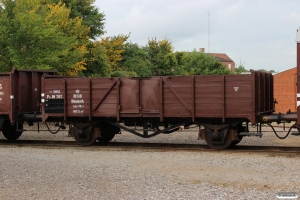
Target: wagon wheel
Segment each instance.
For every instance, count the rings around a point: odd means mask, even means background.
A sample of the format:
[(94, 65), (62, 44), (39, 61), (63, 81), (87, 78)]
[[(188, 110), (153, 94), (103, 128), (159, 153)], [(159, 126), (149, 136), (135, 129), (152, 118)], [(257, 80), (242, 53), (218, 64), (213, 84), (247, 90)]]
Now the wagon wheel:
[(232, 145), (231, 143), (230, 147), (233, 147), (239, 143), (240, 143), (243, 137), (244, 136), (238, 135), (238, 140), (232, 141)]
[(3, 133), (4, 137), (10, 141), (14, 141), (20, 137), (22, 135), (23, 125), (22, 123), (17, 123), (13, 125), (12, 126), (9, 120), (5, 120), (3, 124), (2, 135)]
[(100, 142), (100, 143), (105, 144), (109, 142), (114, 138), (115, 134), (118, 134), (120, 132), (120, 128), (117, 127), (107, 123), (104, 122), (102, 123), (98, 126), (100, 130), (100, 137), (96, 139)]
[(95, 142), (97, 133), (95, 128), (93, 127), (95, 126), (91, 126), (83, 128), (79, 128), (75, 126), (71, 128), (74, 134), (74, 138), (76, 142), (80, 145), (84, 146), (88, 146), (94, 143)]
[(214, 149), (224, 149), (229, 147), (232, 143), (232, 131), (229, 131), (229, 129), (224, 129), (217, 132), (215, 132), (212, 130), (211, 129), (205, 128), (205, 140), (208, 146)]
[(241, 132), (245, 132), (246, 131), (246, 127), (242, 127), (241, 125), (241, 123), (237, 129), (236, 129), (238, 136), (237, 135), (238, 139), (239, 140), (232, 141), (232, 145), (231, 143), (230, 147), (233, 147), (239, 143), (240, 143), (243, 138), (244, 137), (238, 134)]

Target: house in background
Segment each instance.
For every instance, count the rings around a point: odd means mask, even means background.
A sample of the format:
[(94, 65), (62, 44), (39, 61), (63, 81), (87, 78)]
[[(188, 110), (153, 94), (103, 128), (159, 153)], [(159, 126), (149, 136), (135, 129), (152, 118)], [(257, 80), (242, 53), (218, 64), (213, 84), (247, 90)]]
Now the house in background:
[(296, 93), (297, 89), (296, 85), (297, 75), (297, 71), (296, 67), (291, 69), (278, 73), (274, 75), (274, 97), (278, 103), (279, 104), (275, 104), (275, 110), (276, 112), (285, 113), (289, 110), (292, 112), (296, 112), (297, 111), (296, 100)]
[[(219, 60), (226, 68), (227, 69), (229, 69), (234, 72), (235, 70), (235, 63), (230, 57), (225, 54), (221, 53), (206, 53), (207, 54), (212, 56)], [(200, 48), (199, 51), (203, 53), (205, 53), (205, 52), (205, 48)]]

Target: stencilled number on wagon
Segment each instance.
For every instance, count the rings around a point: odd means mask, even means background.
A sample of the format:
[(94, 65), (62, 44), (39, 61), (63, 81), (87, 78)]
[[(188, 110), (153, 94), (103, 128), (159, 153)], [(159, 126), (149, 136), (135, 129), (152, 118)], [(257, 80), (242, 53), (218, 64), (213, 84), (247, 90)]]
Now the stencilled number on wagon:
[(235, 92), (237, 92), (239, 89), (239, 87), (234, 87)]
[(62, 99), (63, 97), (63, 95), (46, 95), (46, 98), (49, 99)]
[(60, 95), (61, 91), (59, 90), (50, 90), (49, 93), (51, 93), (46, 95), (46, 99), (62, 99), (63, 97), (63, 96), (61, 93)]
[(60, 93), (60, 90), (53, 90), (53, 93), (58, 94)]
[(73, 113), (79, 114), (84, 113), (84, 110), (73, 110)]

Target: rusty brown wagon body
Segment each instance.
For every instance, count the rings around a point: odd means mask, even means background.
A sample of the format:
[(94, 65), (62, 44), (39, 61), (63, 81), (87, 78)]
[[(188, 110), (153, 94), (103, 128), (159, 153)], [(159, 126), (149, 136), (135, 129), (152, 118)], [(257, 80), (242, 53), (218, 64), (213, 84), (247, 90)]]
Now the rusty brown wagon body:
[[(22, 129), (23, 125), (19, 122), (19, 118), (23, 117), (19, 115), (27, 113), (31, 114), (40, 112), (41, 92), (41, 77), (44, 75), (55, 75), (57, 71), (43, 70), (18, 70), (12, 69), (12, 71), (7, 73), (0, 73), (0, 129), (3, 133), (6, 138), (11, 139), (17, 139), (22, 133)], [(23, 119), (20, 120), (23, 121)], [(32, 121), (29, 122), (32, 123)]]
[[(266, 116), (271, 116), (274, 111), (273, 84), (273, 75), (268, 73), (253, 71), (249, 74), (235, 75), (187, 76), (150, 77), (138, 78), (86, 78), (57, 76), (53, 71), (21, 70), (12, 70), (12, 72), (0, 74), (0, 127), (5, 137), (11, 140), (17, 139), (22, 133), (23, 122), (28, 122), (30, 126), (35, 122), (60, 122), (62, 128), (66, 122), (71, 125), (69, 132), (79, 144), (88, 145), (97, 140), (104, 143), (108, 142), (122, 129), (141, 137), (148, 138), (163, 133), (170, 133), (176, 131), (182, 126), (187, 127), (193, 124), (199, 126), (199, 136), (207, 142), (210, 147), (217, 149), (226, 148), (238, 143), (244, 135), (250, 135), (248, 128), (248, 123), (257, 124), (263, 121)], [(253, 135), (260, 135), (259, 131)], [(141, 132), (136, 130), (140, 127)]]
[(257, 115), (274, 113), (273, 84), (273, 78), (272, 74), (253, 71), (251, 74), (243, 75), (199, 76), (165, 77), (135, 78), (76, 78), (45, 76), (42, 81), (42, 91), (44, 99), (42, 117), (44, 122), (50, 117), (61, 117), (65, 120), (78, 117), (90, 120), (93, 118), (113, 118), (117, 121), (129, 118), (154, 118), (158, 121), (162, 122), (170, 118), (175, 119), (185, 119), (192, 122), (199, 121), (204, 121), (212, 119), (223, 122), (230, 121), (233, 119), (247, 119), (253, 124), (257, 123)]
[[(238, 133), (241, 132), (241, 123), (245, 122), (258, 123), (258, 116), (274, 112), (273, 85), (273, 76), (269, 73), (253, 71), (249, 74), (241, 75), (186, 76), (159, 77), (139, 78), (85, 78), (50, 76), (44, 76), (42, 79), (42, 112), (41, 117), (43, 122), (60, 119), (64, 121), (70, 121), (74, 126), (74, 130), (70, 133), (76, 138), (77, 132), (89, 134), (85, 132), (95, 132), (93, 138), (101, 137), (101, 125), (96, 125), (97, 128), (91, 128), (97, 124), (106, 124), (103, 128), (107, 129), (113, 126), (129, 130), (128, 126), (142, 126), (144, 131), (143, 135), (133, 130), (130, 131), (142, 137), (150, 137), (157, 134), (174, 130), (178, 130), (178, 126), (182, 125), (186, 126), (192, 124), (202, 125), (208, 129), (225, 134), (231, 131), (229, 142), (238, 140)], [(147, 131), (152, 130), (160, 126), (164, 126), (164, 130), (158, 130), (149, 135)], [(120, 122), (124, 124), (120, 126)]]

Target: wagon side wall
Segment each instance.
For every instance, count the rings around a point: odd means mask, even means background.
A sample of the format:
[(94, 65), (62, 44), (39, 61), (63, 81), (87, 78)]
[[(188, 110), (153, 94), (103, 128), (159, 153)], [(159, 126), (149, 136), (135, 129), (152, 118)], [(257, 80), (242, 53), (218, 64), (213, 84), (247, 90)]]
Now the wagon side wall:
[(10, 122), (13, 123), (15, 122), (15, 115), (19, 113), (26, 113), (30, 112), (31, 113), (40, 111), (41, 93), (41, 77), (44, 75), (49, 74), (53, 75), (57, 72), (46, 70), (17, 70), (13, 69), (11, 72), (5, 73), (0, 73), (0, 114), (3, 119), (10, 119)]
[(9, 73), (1, 73), (0, 76), (0, 112), (1, 118), (10, 118), (8, 117), (12, 116), (12, 100), (10, 99), (11, 93), (12, 95), (11, 86), (11, 74)]
[(43, 119), (45, 120), (50, 116), (64, 117), (65, 120), (69, 117), (82, 117), (89, 118), (98, 117), (113, 118), (118, 121), (124, 118), (142, 118), (153, 117), (163, 121), (167, 118), (187, 118), (192, 120), (211, 119), (213, 118), (220, 119), (224, 122), (230, 119), (247, 119), (255, 124), (257, 116), (263, 113), (272, 112), (273, 106), (273, 78), (271, 74), (256, 72), (252, 72), (252, 74), (242, 75), (189, 76), (160, 77), (142, 78), (68, 78), (66, 77), (44, 78), (42, 82), (45, 98), (44, 115)]
[(251, 118), (251, 75), (225, 75), (223, 76), (201, 76), (196, 78), (196, 117), (200, 117), (203, 118), (207, 117), (214, 118), (220, 118), (224, 121), (229, 118)]
[(15, 112), (19, 113), (28, 112), (39, 112), (40, 110), (41, 92), (41, 77), (44, 75), (53, 73), (55, 72), (41, 71), (15, 71), (13, 75), (13, 84), (12, 82), (13, 88), (14, 102)]

